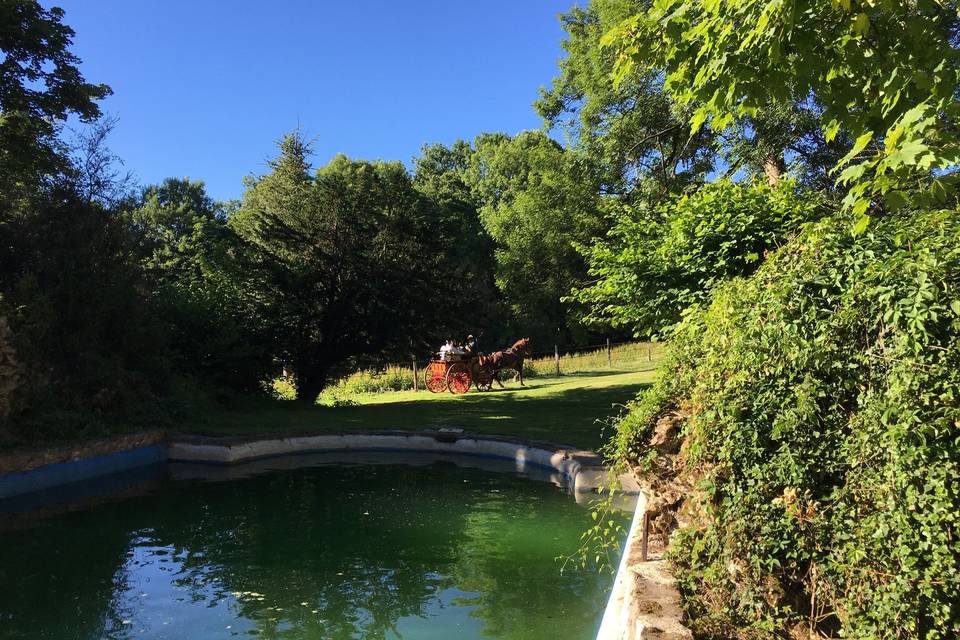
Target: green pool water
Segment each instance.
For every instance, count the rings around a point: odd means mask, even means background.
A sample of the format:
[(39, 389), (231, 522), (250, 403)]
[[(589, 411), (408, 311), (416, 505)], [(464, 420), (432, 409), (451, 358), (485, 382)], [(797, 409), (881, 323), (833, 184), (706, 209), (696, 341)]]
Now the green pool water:
[(204, 472), (165, 470), (166, 477), (109, 499), (43, 517), (8, 517), (0, 530), (0, 638), (63, 639), (124, 638), (324, 638), (456, 638), (591, 638), (598, 624), (612, 576), (561, 569), (557, 557), (574, 552), (591, 514), (555, 485), (521, 476), (436, 462), (427, 464), (334, 464), (269, 470), (245, 477), (221, 476), (219, 481), (195, 478)]

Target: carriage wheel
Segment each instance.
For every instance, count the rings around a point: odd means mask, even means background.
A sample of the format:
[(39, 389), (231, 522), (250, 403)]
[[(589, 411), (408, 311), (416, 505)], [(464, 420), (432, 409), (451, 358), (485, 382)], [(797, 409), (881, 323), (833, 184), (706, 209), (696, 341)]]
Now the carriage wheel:
[(476, 367), (473, 371), (473, 378), (474, 384), (478, 391), (488, 391), (492, 389), (493, 377), (491, 372), (482, 367)]
[(470, 367), (465, 363), (459, 362), (452, 365), (449, 369), (446, 376), (446, 385), (450, 392), (456, 394), (462, 394), (469, 391), (472, 381)]
[(424, 378), (425, 386), (431, 393), (438, 393), (447, 390), (447, 382), (445, 376), (444, 366), (439, 363), (430, 363), (424, 370)]

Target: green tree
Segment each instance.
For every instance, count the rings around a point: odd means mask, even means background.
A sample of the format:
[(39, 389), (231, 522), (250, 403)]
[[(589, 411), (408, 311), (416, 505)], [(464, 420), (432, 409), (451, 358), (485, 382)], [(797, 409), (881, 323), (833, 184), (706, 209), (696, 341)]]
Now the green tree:
[(58, 136), (63, 122), (71, 114), (90, 122), (101, 114), (96, 101), (110, 94), (109, 86), (87, 83), (78, 69), (79, 59), (68, 50), (75, 32), (62, 23), (64, 11), (56, 6), (46, 10), (36, 0), (8, 0), (0, 4), (0, 50), (3, 54), (0, 63), (0, 198), (21, 197), (68, 168), (64, 150)]
[[(642, 67), (663, 71), (666, 89), (680, 104), (692, 106), (691, 130), (695, 132), (708, 123), (715, 131), (726, 129), (742, 116), (753, 116), (770, 104), (790, 103), (796, 96), (810, 96), (821, 108), (818, 115), (827, 141), (845, 133), (855, 143), (836, 166), (839, 181), (847, 190), (845, 204), (861, 215), (883, 205), (892, 209), (920, 196), (942, 196), (952, 191), (956, 180), (953, 170), (960, 160), (956, 122), (960, 109), (957, 100), (960, 69), (956, 36), (960, 19), (956, 2), (937, 0), (874, 2), (867, 0), (840, 0), (832, 2), (777, 2), (770, 0), (659, 0), (628, 18), (603, 39), (617, 54), (617, 82), (626, 82)], [(863, 227), (868, 219), (863, 216), (857, 226)]]
[(0, 203), (0, 217), (7, 220), (0, 228), (0, 293), (11, 312), (8, 316), (16, 350), (30, 378), (24, 382), (20, 407), (54, 410), (66, 407), (102, 411), (124, 408), (142, 399), (169, 379), (165, 334), (150, 305), (143, 276), (136, 262), (137, 242), (125, 220), (115, 212), (80, 198), (72, 189), (34, 195), (25, 211), (20, 201)]
[(609, 82), (617, 62), (616, 50), (600, 45), (604, 34), (644, 8), (647, 3), (630, 0), (592, 0), (586, 9), (576, 7), (560, 17), (567, 36), (562, 44), (567, 54), (560, 62), (560, 72), (548, 90), (543, 88), (535, 105), (548, 126), (564, 128), (576, 150), (594, 159), (604, 170), (604, 191), (632, 202), (658, 203), (692, 186), (701, 185), (713, 170), (730, 176), (742, 173), (765, 175), (771, 185), (788, 172), (808, 188), (830, 189), (834, 182), (826, 174), (849, 149), (851, 143), (844, 135), (828, 142), (819, 127), (820, 107), (805, 94), (792, 95), (781, 102), (768, 102), (748, 116), (742, 113), (727, 131), (715, 131), (705, 125), (692, 133), (688, 124), (696, 105), (678, 102), (664, 87), (664, 71), (656, 65), (635, 65), (624, 72), (619, 84)]
[(437, 295), (435, 272), (439, 252), (431, 244), (431, 204), (415, 190), (404, 167), (399, 163), (352, 161), (340, 155), (312, 176), (308, 160), (309, 146), (295, 133), (280, 142), (280, 156), (270, 162), (270, 173), (249, 181), (240, 209), (230, 219), (230, 224), (254, 251), (257, 289), (249, 293), (259, 300), (264, 314), (268, 316), (277, 359), (294, 369), (302, 401), (313, 402), (336, 368), (354, 357), (410, 351), (412, 338), (420, 329), (419, 319), (429, 317)]
[(604, 193), (635, 201), (657, 202), (691, 184), (702, 182), (705, 175), (713, 169), (717, 151), (717, 142), (710, 130), (702, 129), (692, 136), (685, 124), (687, 116), (662, 89), (662, 76), (655, 70), (636, 68), (615, 86), (609, 81), (616, 61), (614, 52), (599, 45), (603, 34), (637, 11), (640, 4), (634, 0), (593, 0), (586, 9), (575, 7), (560, 17), (566, 36), (562, 44), (567, 55), (559, 61), (559, 73), (549, 88), (542, 88), (534, 106), (550, 128), (559, 127), (566, 132), (574, 149), (592, 159), (602, 170), (602, 188)]
[(491, 346), (507, 339), (503, 332), (509, 329), (509, 319), (505, 315), (495, 283), (494, 241), (482, 224), (479, 213), (480, 203), (466, 182), (466, 175), (474, 151), (468, 142), (458, 141), (449, 147), (438, 144), (424, 146), (415, 162), (413, 185), (432, 205), (434, 241), (438, 247), (437, 282), (441, 289), (452, 293), (441, 304), (447, 317), (433, 321), (423, 329), (423, 338), (432, 340), (430, 344), (449, 335), (484, 334), (484, 343)]
[(586, 275), (586, 265), (575, 246), (588, 243), (606, 230), (606, 222), (600, 213), (599, 176), (594, 166), (584, 158), (567, 151), (541, 132), (524, 132), (512, 138), (501, 134), (486, 134), (477, 138), (467, 180), (482, 203), (480, 213), (484, 226), (496, 242), (496, 281), (513, 313), (524, 328), (542, 341), (550, 342), (558, 337), (565, 342), (581, 331), (575, 318), (568, 317), (568, 307), (560, 299)]
[(589, 263), (590, 285), (573, 290), (572, 298), (587, 308), (586, 320), (593, 324), (623, 329), (638, 337), (660, 336), (667, 328), (679, 321), (688, 307), (707, 302), (716, 286), (733, 277), (750, 275), (761, 265), (766, 255), (785, 243), (807, 222), (813, 221), (826, 213), (822, 199), (815, 194), (799, 190), (794, 182), (785, 179), (775, 186), (760, 183), (740, 184), (724, 180), (706, 185), (691, 194), (680, 196), (656, 208), (615, 204), (615, 221), (608, 235), (584, 250)]
[(140, 197), (140, 206), (130, 214), (130, 224), (140, 243), (141, 264), (150, 288), (152, 300), (168, 329), (170, 351), (180, 374), (198, 374), (206, 381), (244, 390), (256, 389), (271, 369), (270, 347), (264, 326), (265, 319), (258, 312), (256, 301), (246, 294), (257, 285), (248, 276), (242, 242), (227, 224), (228, 207), (209, 198), (202, 182), (170, 178), (162, 183), (145, 188)]

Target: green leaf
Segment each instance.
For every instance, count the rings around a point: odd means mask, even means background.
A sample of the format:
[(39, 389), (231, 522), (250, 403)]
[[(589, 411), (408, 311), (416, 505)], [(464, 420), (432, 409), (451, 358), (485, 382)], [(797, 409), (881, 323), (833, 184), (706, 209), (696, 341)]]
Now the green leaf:
[(836, 119), (831, 119), (824, 129), (824, 133), (826, 141), (830, 142), (834, 140), (839, 131), (840, 127), (840, 122)]
[(856, 222), (853, 227), (852, 231), (854, 236), (859, 236), (866, 230), (869, 225), (871, 221), (871, 217), (868, 215), (862, 215)]
[(859, 34), (862, 35), (866, 34), (869, 30), (870, 24), (869, 18), (866, 13), (860, 12), (856, 17), (854, 21), (854, 31)]
[(858, 180), (862, 177), (866, 170), (866, 164), (862, 163), (851, 165), (843, 170), (837, 180), (841, 184), (848, 184)]
[(891, 169), (896, 169), (902, 166), (912, 166), (917, 164), (917, 157), (929, 150), (929, 146), (922, 141), (917, 139), (912, 139), (906, 141), (886, 158), (885, 165)]
[(844, 166), (856, 157), (869, 143), (872, 139), (874, 135), (872, 131), (867, 131), (858, 137), (850, 151), (839, 161), (837, 166)]
[(691, 132), (694, 133), (698, 132), (708, 117), (708, 114), (705, 108), (701, 107), (696, 110), (691, 118), (690, 124)]
[(906, 196), (901, 190), (893, 190), (884, 195), (887, 206), (892, 210), (897, 210), (902, 208), (907, 205), (908, 200)]

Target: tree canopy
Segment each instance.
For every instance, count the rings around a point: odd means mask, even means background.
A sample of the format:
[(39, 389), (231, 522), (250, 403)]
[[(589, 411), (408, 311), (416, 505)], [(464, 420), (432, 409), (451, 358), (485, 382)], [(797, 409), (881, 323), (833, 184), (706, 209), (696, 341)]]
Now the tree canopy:
[(548, 88), (542, 88), (534, 106), (550, 128), (558, 127), (568, 135), (576, 151), (591, 159), (600, 170), (601, 187), (604, 193), (649, 202), (663, 199), (689, 185), (701, 182), (714, 167), (717, 151), (717, 139), (707, 128), (691, 136), (683, 109), (664, 91), (658, 70), (638, 67), (624, 73), (622, 81), (616, 86), (609, 81), (617, 60), (614, 52), (599, 46), (603, 35), (637, 10), (638, 4), (633, 0), (604, 0), (590, 3), (586, 8), (574, 7), (560, 19), (567, 36), (562, 45), (567, 55), (559, 63), (559, 73)]
[(564, 340), (578, 330), (577, 322), (568, 315), (568, 308), (560, 299), (586, 275), (586, 265), (576, 249), (576, 244), (585, 244), (604, 232), (606, 223), (599, 209), (599, 175), (588, 159), (568, 152), (542, 132), (525, 132), (516, 136), (488, 135), (478, 137), (468, 173), (468, 180), (481, 202), (480, 218), (496, 245), (496, 281), (508, 304), (527, 331), (548, 342), (557, 339), (559, 333)]
[(762, 183), (738, 184), (725, 180), (711, 183), (692, 193), (677, 197), (661, 207), (617, 205), (611, 216), (615, 221), (607, 235), (583, 250), (589, 264), (590, 284), (573, 290), (572, 298), (586, 308), (586, 321), (603, 326), (609, 324), (633, 333), (637, 337), (662, 336), (680, 319), (686, 309), (709, 301), (713, 288), (732, 278), (750, 275), (761, 265), (766, 256), (784, 244), (806, 224), (827, 213), (821, 196), (798, 188), (794, 181), (784, 180), (774, 187)]
[(291, 366), (304, 399), (312, 403), (334, 370), (352, 357), (411, 351), (420, 340), (435, 336), (442, 322), (425, 332), (419, 321), (441, 297), (446, 266), (437, 245), (438, 218), (430, 202), (417, 191), (401, 163), (354, 161), (340, 155), (313, 175), (308, 159), (309, 147), (298, 134), (290, 134), (280, 142), (280, 155), (270, 162), (270, 173), (250, 180), (240, 208), (230, 219), (230, 225), (251, 249), (262, 310), (268, 316), (277, 360)]
[(693, 109), (689, 130), (696, 132), (706, 125), (720, 132), (734, 123), (739, 116), (753, 116), (771, 103), (780, 104), (808, 96), (818, 105), (819, 117), (826, 141), (845, 133), (854, 145), (836, 165), (837, 179), (846, 190), (845, 204), (863, 216), (879, 207), (892, 209), (933, 196), (942, 200), (953, 192), (958, 155), (957, 120), (958, 57), (957, 42), (958, 10), (955, 2), (937, 0), (782, 2), (767, 0), (658, 0), (628, 18), (604, 36), (604, 43), (617, 53), (616, 79), (619, 84), (629, 81), (637, 68), (662, 70), (665, 90), (680, 103)]
[(62, 144), (57, 135), (67, 116), (73, 114), (85, 121), (92, 121), (101, 115), (96, 101), (110, 94), (111, 90), (105, 85), (86, 82), (78, 67), (81, 61), (68, 50), (74, 35), (73, 30), (62, 23), (63, 10), (56, 7), (46, 9), (33, 0), (12, 0), (0, 4), (0, 49), (4, 57), (0, 64), (0, 196), (9, 197), (36, 186), (40, 180), (49, 180), (69, 166), (64, 160)]

